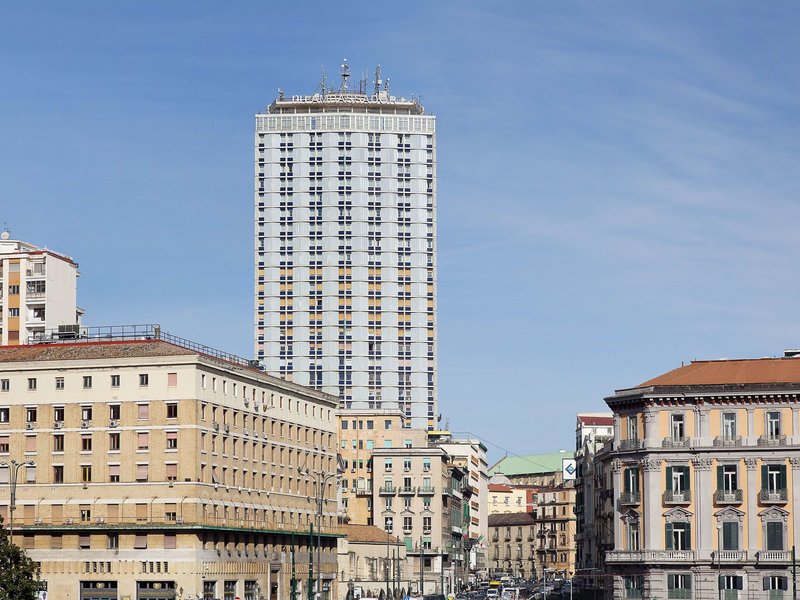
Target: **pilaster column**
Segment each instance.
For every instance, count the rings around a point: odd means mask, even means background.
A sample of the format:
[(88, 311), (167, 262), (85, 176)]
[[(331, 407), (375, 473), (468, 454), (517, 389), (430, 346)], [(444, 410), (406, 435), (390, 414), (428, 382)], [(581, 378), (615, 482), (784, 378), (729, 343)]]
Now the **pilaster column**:
[(614, 537), (614, 550), (620, 550), (624, 547), (622, 543), (623, 538), (621, 528), (621, 516), (619, 500), (623, 488), (622, 483), (622, 462), (618, 459), (612, 459), (611, 464), (614, 495), (616, 496), (614, 504), (614, 519), (612, 524)]
[(642, 503), (645, 526), (643, 548), (647, 550), (664, 550), (664, 534), (661, 517), (661, 504), (660, 489), (661, 465), (663, 461), (659, 459), (644, 459), (639, 462), (644, 472), (643, 481), (643, 496)]
[(621, 438), (620, 435), (620, 416), (616, 412), (613, 416), (613, 425), (614, 431), (613, 429), (614, 439), (614, 448), (617, 449), (619, 448)]
[(695, 484), (693, 492), (695, 500), (695, 523), (696, 539), (694, 543), (697, 559), (709, 558), (713, 547), (712, 506), (710, 500), (713, 494), (711, 487), (712, 458), (695, 458), (690, 461), (693, 467)]
[(796, 444), (800, 442), (800, 407), (792, 407), (792, 443)]
[(657, 415), (656, 411), (652, 409), (648, 409), (643, 413), (644, 421), (644, 448), (655, 448), (660, 447), (660, 441), (658, 438)]
[(756, 445), (756, 439), (754, 427), (754, 408), (747, 408), (747, 432), (746, 441), (747, 445)]
[(793, 545), (800, 548), (800, 457), (795, 456), (789, 459), (792, 471), (792, 496), (793, 510), (792, 515), (793, 523), (792, 527), (793, 531)]
[[(744, 460), (747, 472), (747, 487), (746, 491), (748, 502), (747, 520), (748, 534), (748, 556), (755, 556), (755, 552), (759, 550), (756, 546), (757, 533), (759, 525), (758, 520), (758, 499), (759, 490), (757, 476), (757, 467), (758, 461), (754, 458), (745, 458)], [(748, 421), (751, 422), (752, 414), (748, 409)]]

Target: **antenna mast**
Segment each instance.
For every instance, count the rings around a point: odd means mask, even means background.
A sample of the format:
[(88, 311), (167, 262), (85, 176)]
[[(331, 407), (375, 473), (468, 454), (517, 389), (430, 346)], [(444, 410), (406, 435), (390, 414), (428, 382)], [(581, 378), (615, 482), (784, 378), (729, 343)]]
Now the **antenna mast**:
[(380, 89), (382, 84), (381, 73), (381, 69), (380, 65), (377, 65), (375, 70), (374, 89), (374, 95), (376, 96), (380, 93)]
[(345, 57), (343, 64), (342, 64), (340, 93), (347, 93), (348, 89), (348, 79), (350, 75), (349, 65), (347, 64), (347, 60)]

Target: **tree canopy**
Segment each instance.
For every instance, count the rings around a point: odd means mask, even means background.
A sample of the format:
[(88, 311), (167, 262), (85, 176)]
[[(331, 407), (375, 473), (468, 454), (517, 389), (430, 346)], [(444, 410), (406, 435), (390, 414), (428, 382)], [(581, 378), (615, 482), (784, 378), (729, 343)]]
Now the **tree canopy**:
[(0, 517), (0, 600), (37, 600), (39, 587), (37, 576), (37, 564), (28, 557), (22, 549), (10, 542), (8, 530), (2, 524), (2, 517)]

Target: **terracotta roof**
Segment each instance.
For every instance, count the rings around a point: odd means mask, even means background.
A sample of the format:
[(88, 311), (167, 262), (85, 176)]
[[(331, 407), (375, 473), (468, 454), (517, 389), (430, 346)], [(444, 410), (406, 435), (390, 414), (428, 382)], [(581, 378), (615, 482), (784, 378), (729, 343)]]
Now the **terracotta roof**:
[(526, 512), (520, 512), (518, 513), (508, 513), (492, 514), (488, 515), (488, 527), (519, 525), (533, 525), (535, 521), (533, 514)]
[(759, 359), (716, 360), (712, 361), (695, 361), (642, 383), (635, 387), (690, 385), (758, 384), (769, 383), (800, 383), (800, 358), (766, 358)]
[(198, 352), (159, 340), (143, 340), (141, 341), (99, 342), (89, 342), (69, 344), (37, 344), (13, 346), (0, 346), (0, 363), (38, 361), (75, 360), (84, 360), (114, 358), (132, 358), (156, 356), (198, 355)]
[(604, 417), (592, 416), (584, 416), (578, 415), (578, 419), (582, 424), (590, 426), (610, 426), (614, 424), (613, 416)]
[(511, 487), (507, 485), (503, 484), (492, 484), (490, 483), (488, 487), (488, 491), (493, 492), (511, 492)]
[(398, 537), (387, 534), (384, 530), (372, 525), (350, 524), (345, 524), (340, 527), (349, 541), (355, 542), (378, 543), (386, 544), (388, 538), (388, 542), (397, 545), (404, 544)]

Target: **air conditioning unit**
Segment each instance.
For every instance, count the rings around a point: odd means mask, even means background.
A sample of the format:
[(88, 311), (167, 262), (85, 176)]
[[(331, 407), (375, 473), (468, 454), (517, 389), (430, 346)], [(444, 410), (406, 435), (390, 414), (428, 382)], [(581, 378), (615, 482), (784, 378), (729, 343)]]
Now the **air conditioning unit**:
[(56, 429), (61, 429), (63, 426), (63, 422), (59, 421), (55, 421), (53, 426), (55, 430)]
[(175, 520), (176, 523), (178, 524), (182, 524), (183, 522), (183, 517), (181, 516), (177, 516)]
[(26, 423), (26, 429), (28, 430), (32, 430), (34, 428), (34, 424), (32, 423)]
[(97, 517), (96, 519), (96, 523), (98, 524), (102, 524), (105, 523), (105, 518), (101, 517)]
[(66, 518), (64, 521), (64, 524), (68, 525), (72, 525), (74, 523), (74, 519), (70, 518)]
[(86, 421), (82, 421), (81, 424), (81, 428), (85, 429), (89, 427), (90, 426), (90, 422)]
[(114, 428), (118, 427), (118, 421), (116, 420), (110, 420), (109, 422), (109, 426), (110, 428)]

